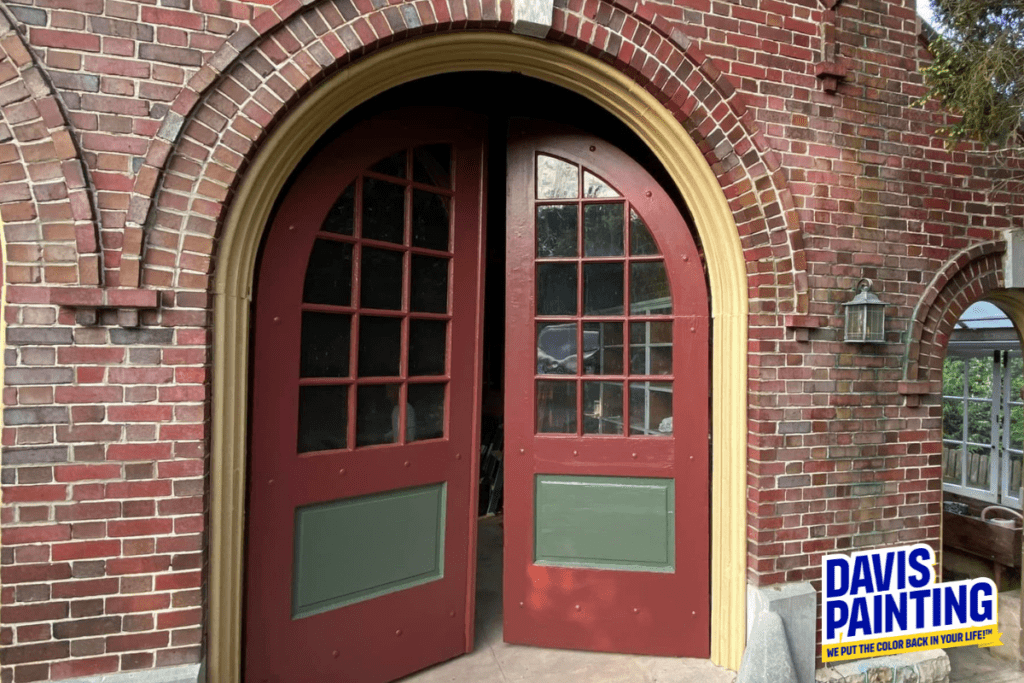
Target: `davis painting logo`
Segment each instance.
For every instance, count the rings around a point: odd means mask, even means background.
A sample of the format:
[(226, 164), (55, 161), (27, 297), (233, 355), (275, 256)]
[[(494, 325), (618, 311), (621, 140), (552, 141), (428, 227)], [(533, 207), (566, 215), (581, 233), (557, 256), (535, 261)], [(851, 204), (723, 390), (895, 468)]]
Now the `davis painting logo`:
[(827, 555), (823, 558), (822, 627), (823, 631), (822, 658), (826, 662), (931, 649), (973, 645), (988, 647), (1001, 645), (997, 631), (997, 594), (994, 582), (987, 578), (936, 584), (934, 551), (927, 544), (842, 554)]

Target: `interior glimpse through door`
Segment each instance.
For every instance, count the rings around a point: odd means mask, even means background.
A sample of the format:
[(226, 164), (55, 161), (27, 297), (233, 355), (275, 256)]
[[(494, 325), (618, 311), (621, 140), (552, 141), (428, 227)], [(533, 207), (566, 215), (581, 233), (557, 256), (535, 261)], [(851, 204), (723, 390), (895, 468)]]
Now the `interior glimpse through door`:
[(253, 683), (388, 682), (473, 648), (476, 452), (479, 439), (484, 125), (466, 112), (425, 108), (376, 117), (340, 136), (309, 162), (283, 197), (267, 238), (259, 271), (254, 322), (252, 433), (248, 545), (245, 680)]
[(700, 657), (709, 657), (708, 404), (708, 298), (701, 260), (687, 224), (673, 202), (641, 166), (605, 141), (547, 125), (515, 122), (509, 139), (507, 232), (504, 636), (507, 642), (584, 650)]

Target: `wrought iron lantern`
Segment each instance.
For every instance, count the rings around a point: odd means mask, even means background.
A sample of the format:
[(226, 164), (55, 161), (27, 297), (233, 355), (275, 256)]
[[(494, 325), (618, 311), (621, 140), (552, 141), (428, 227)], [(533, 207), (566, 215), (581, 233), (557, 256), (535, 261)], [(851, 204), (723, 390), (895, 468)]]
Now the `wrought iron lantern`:
[(862, 279), (857, 286), (858, 293), (851, 301), (844, 304), (846, 310), (845, 325), (845, 336), (844, 341), (850, 343), (879, 343), (884, 342), (884, 303), (871, 291), (872, 281), (868, 279)]

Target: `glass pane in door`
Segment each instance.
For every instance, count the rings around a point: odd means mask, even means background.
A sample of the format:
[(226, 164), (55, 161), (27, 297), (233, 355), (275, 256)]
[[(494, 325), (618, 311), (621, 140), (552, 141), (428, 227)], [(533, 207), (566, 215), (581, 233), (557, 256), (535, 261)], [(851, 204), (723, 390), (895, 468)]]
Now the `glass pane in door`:
[[(396, 152), (374, 164), (343, 191), (325, 217), (307, 263), (305, 279), (300, 362), (300, 452), (371, 446), (444, 437), (449, 335), (449, 274), (451, 267), (452, 146), (428, 145)], [(427, 376), (442, 380), (430, 384), (414, 383)], [(361, 192), (361, 210), (356, 210), (357, 192)]]

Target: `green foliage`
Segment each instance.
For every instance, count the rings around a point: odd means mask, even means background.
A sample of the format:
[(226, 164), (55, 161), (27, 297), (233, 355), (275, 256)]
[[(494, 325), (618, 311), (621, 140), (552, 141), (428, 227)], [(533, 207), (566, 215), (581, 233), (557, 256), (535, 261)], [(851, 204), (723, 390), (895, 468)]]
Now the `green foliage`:
[[(1014, 449), (1021, 449), (1024, 444), (1024, 406), (1011, 406), (1010, 447)], [(1010, 375), (1011, 381), (1010, 400), (1013, 402), (1021, 400), (1021, 393), (1024, 388), (1024, 360), (1020, 357), (1015, 357), (1010, 359)]]
[(922, 102), (933, 98), (962, 117), (945, 131), (950, 146), (963, 139), (975, 139), (1004, 148), (1021, 150), (1021, 132), (1024, 125), (1024, 0), (932, 0), (935, 19), (940, 34), (931, 38), (929, 46), (935, 57), (935, 62), (924, 70), (929, 90)]
[[(993, 385), (993, 365), (990, 357), (965, 358), (948, 355), (944, 360), (943, 379), (943, 394), (945, 398), (943, 404), (943, 438), (952, 441), (963, 441), (964, 402), (963, 398), (964, 380), (968, 380), (968, 397), (984, 400), (967, 402), (968, 420), (968, 440), (977, 443), (989, 443), (991, 438), (991, 404)], [(1012, 357), (1010, 361), (1010, 402), (1019, 402), (1024, 384), (1024, 361), (1019, 357)], [(1010, 448), (1020, 449), (1024, 439), (1024, 411), (1021, 406), (1010, 406)], [(967, 447), (970, 452), (982, 452), (976, 447)]]
[[(968, 383), (969, 397), (989, 399), (989, 401), (967, 401), (966, 406), (968, 414), (967, 425), (967, 441), (978, 443), (989, 443), (991, 437), (992, 362), (989, 358), (958, 358), (947, 356), (944, 363), (943, 382), (943, 396), (962, 397), (965, 377)], [(943, 438), (955, 441), (963, 441), (963, 421), (965, 404), (962, 398), (944, 400), (943, 419)], [(982, 452), (978, 447), (967, 446), (970, 452)]]

